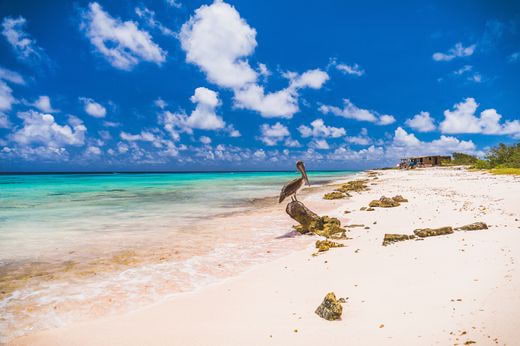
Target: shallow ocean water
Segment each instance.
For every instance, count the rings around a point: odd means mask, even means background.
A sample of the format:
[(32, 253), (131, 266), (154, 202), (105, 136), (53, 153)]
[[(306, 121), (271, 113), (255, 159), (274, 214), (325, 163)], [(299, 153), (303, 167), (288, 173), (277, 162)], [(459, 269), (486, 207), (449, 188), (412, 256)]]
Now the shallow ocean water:
[[(0, 342), (37, 330), (61, 326), (71, 321), (116, 312), (123, 312), (172, 294), (195, 289), (242, 271), (249, 266), (307, 244), (308, 240), (278, 238), (288, 230), (282, 226), (285, 214), (262, 213), (262, 207), (277, 202), (273, 199), (260, 199), (276, 196), (284, 183), (299, 176), (292, 172), (233, 172), (225, 173), (92, 174), (0, 175)], [(311, 182), (317, 185), (355, 173), (356, 172), (308, 172)], [(254, 208), (255, 218), (247, 216)]]

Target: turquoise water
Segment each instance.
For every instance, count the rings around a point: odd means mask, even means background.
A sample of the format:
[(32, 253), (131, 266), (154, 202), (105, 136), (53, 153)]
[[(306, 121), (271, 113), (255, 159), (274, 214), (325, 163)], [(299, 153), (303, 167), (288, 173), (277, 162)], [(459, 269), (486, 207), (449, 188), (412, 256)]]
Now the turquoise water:
[[(298, 177), (298, 173), (288, 172), (231, 172), (227, 173), (171, 173), (149, 174), (71, 174), (27, 175), (0, 175), (0, 263), (12, 257), (29, 257), (46, 250), (49, 246), (64, 246), (68, 238), (86, 238), (89, 233), (129, 233), (159, 231), (165, 227), (182, 226), (196, 219), (210, 217), (223, 212), (237, 210), (246, 206), (245, 202), (268, 196), (275, 196), (286, 181)], [(353, 173), (349, 172), (316, 172), (308, 172), (312, 183), (316, 184)]]
[[(275, 198), (284, 184), (300, 175), (295, 172), (235, 172), (229, 173), (96, 174), (0, 175), (0, 343), (13, 337), (38, 330), (66, 325), (70, 322), (133, 309), (158, 300), (170, 294), (191, 290), (240, 272), (250, 266), (312, 243), (309, 237), (289, 238), (280, 236), (291, 230), (291, 222)], [(308, 173), (311, 185), (318, 185), (354, 174), (350, 171), (324, 172), (317, 171)]]

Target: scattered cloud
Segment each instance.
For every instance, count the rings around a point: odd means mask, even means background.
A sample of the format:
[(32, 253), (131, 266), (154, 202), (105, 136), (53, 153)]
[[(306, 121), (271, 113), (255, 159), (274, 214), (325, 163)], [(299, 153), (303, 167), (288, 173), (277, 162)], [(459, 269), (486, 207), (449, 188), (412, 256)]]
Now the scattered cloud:
[(454, 71), (453, 73), (456, 75), (461, 75), (472, 70), (473, 68), (473, 66), (471, 65), (465, 65), (459, 69)]
[(235, 88), (241, 87), (248, 83), (255, 83), (258, 74), (251, 67), (245, 58), (252, 54), (257, 44), (256, 39), (256, 30), (250, 27), (241, 17), (234, 7), (222, 1), (216, 1), (210, 5), (204, 5), (197, 9), (194, 14), (182, 27), (180, 33), (181, 46), (186, 53), (186, 61), (200, 67), (205, 73), (209, 81), (222, 87)]
[(310, 127), (303, 125), (299, 126), (298, 129), (302, 137), (306, 138), (307, 137), (311, 137), (336, 138), (341, 137), (346, 135), (346, 132), (344, 128), (339, 128), (325, 125), (324, 121), (321, 119), (317, 119), (310, 123)]
[(23, 126), (14, 132), (11, 137), (13, 141), (20, 145), (32, 145), (36, 144), (54, 148), (58, 148), (69, 145), (74, 146), (80, 146), (84, 144), (85, 134), (87, 129), (79, 118), (73, 116), (69, 116), (68, 124), (62, 125), (58, 124), (52, 115), (29, 110), (25, 112), (18, 112), (17, 115), (23, 122)]
[(407, 133), (403, 128), (399, 127), (395, 131), (393, 140), (388, 150), (394, 157), (403, 156), (409, 156), (419, 154), (427, 155), (428, 154), (450, 154), (453, 152), (474, 152), (476, 148), (474, 142), (460, 140), (454, 137), (442, 135), (439, 139), (428, 142), (420, 141), (413, 133)]
[(259, 149), (254, 152), (253, 156), (258, 159), (263, 159), (267, 156), (266, 155), (263, 149)]
[(25, 81), (21, 75), (16, 72), (0, 67), (0, 111), (7, 111), (11, 110), (13, 104), (18, 103), (18, 100), (13, 96), (11, 87), (5, 82), (23, 85), (25, 84)]
[(289, 87), (272, 93), (266, 92), (264, 86), (257, 84), (259, 76), (266, 76), (270, 73), (264, 64), (259, 64), (258, 72), (250, 66), (246, 58), (253, 54), (257, 44), (256, 37), (256, 30), (249, 26), (234, 7), (222, 1), (216, 1), (210, 5), (204, 5), (197, 9), (194, 14), (182, 27), (179, 36), (182, 48), (186, 53), (186, 61), (196, 65), (205, 73), (208, 80), (219, 86), (232, 89), (234, 93), (234, 104), (235, 108), (253, 110), (258, 112), (264, 117), (274, 117), (291, 118), (299, 109), (298, 104), (299, 90), (303, 88), (319, 89), (329, 77), (326, 73), (320, 70), (310, 70), (302, 74), (288, 73), (283, 74), (289, 81)]
[(204, 144), (210, 144), (212, 142), (211, 138), (210, 138), (206, 136), (201, 136), (199, 139), (200, 142)]
[(216, 114), (216, 109), (221, 105), (217, 92), (204, 87), (200, 87), (195, 90), (194, 95), (189, 99), (196, 104), (195, 109), (188, 115), (183, 112), (177, 113), (173, 113), (169, 111), (165, 111), (159, 114), (159, 123), (163, 125), (165, 129), (175, 141), (179, 141), (181, 132), (185, 132), (189, 134), (193, 134), (193, 129), (210, 130), (224, 130), (230, 133), (231, 138), (240, 136), (240, 132), (234, 129), (232, 125), (226, 125), (222, 117)]
[(520, 61), (520, 50), (519, 52), (515, 52), (510, 55), (509, 54), (508, 60), (510, 63), (514, 63), (515, 62)]
[(163, 99), (159, 98), (157, 98), (154, 102), (155, 106), (161, 109), (165, 109), (168, 105)]
[(314, 139), (309, 143), (309, 147), (315, 149), (322, 150), (326, 150), (330, 149), (330, 147), (328, 143), (325, 139)]
[(214, 130), (224, 128), (225, 124), (222, 118), (216, 114), (216, 109), (220, 104), (217, 92), (203, 87), (198, 87), (195, 91), (194, 95), (189, 99), (197, 105), (195, 109), (186, 120), (186, 125), (191, 128), (207, 130)]
[(299, 111), (298, 99), (299, 93), (299, 89), (306, 88), (319, 89), (329, 78), (328, 74), (318, 69), (307, 71), (300, 75), (293, 73), (286, 73), (285, 75), (289, 80), (289, 87), (275, 92), (266, 94), (263, 87), (257, 84), (249, 84), (235, 91), (234, 99), (236, 108), (243, 109), (248, 109), (257, 111), (264, 117), (268, 118), (275, 117), (290, 118)]
[(18, 73), (5, 68), (0, 67), (0, 80), (4, 80), (15, 84), (25, 85), (25, 81), (23, 77)]
[(86, 150), (85, 149), (85, 154), (88, 155), (92, 155), (96, 156), (101, 155), (102, 152), (100, 148), (96, 146), (88, 146)]
[(18, 102), (12, 94), (12, 90), (6, 83), (1, 80), (0, 81), (0, 111), (7, 111), (11, 110), (13, 104), (14, 104)]
[(431, 116), (429, 112), (422, 111), (419, 113), (414, 115), (411, 119), (406, 119), (405, 124), (411, 128), (416, 130), (420, 132), (427, 132), (434, 131), (436, 128), (434, 120)]
[(40, 96), (32, 105), (38, 109), (42, 112), (47, 113), (54, 113), (59, 111), (60, 110), (53, 109), (51, 105), (51, 101), (49, 97), (47, 96)]
[(391, 115), (384, 114), (379, 116), (379, 120), (377, 123), (378, 125), (382, 125), (382, 126), (391, 124), (395, 122), (397, 120)]
[(520, 137), (520, 120), (509, 120), (501, 123), (502, 115), (498, 114), (495, 109), (486, 109), (481, 112), (479, 117), (476, 115), (476, 111), (479, 106), (474, 98), (470, 97), (455, 105), (453, 110), (444, 110), (445, 119), (441, 122), (439, 127), (442, 133), (446, 133), (450, 134), (457, 133), (476, 133), (492, 135), (510, 135), (516, 138)]
[(278, 122), (273, 125), (263, 124), (260, 127), (261, 136), (259, 138), (265, 145), (270, 146), (274, 146), (285, 139), (290, 137), (290, 133), (287, 127)]
[(154, 11), (142, 6), (135, 8), (135, 12), (139, 18), (143, 20), (148, 27), (159, 30), (163, 35), (173, 37), (177, 35), (170, 29), (165, 26), (160, 22), (156, 19)]
[(357, 64), (352, 65), (342, 64), (337, 64), (335, 68), (342, 72), (344, 72), (342, 73), (353, 75), (360, 76), (364, 75), (365, 71)]
[(477, 44), (474, 44), (464, 47), (462, 43), (458, 41), (454, 47), (448, 50), (448, 53), (437, 52), (433, 54), (433, 60), (438, 61), (450, 61), (458, 57), (465, 57), (473, 55)]
[(91, 116), (98, 118), (102, 118), (105, 117), (107, 112), (105, 107), (98, 103), (92, 99), (91, 98), (81, 97), (80, 100), (84, 104), (84, 108), (85, 112)]
[(118, 18), (111, 17), (109, 13), (105, 12), (97, 2), (89, 3), (88, 9), (83, 12), (83, 19), (81, 24), (81, 28), (97, 51), (114, 67), (123, 70), (131, 70), (141, 61), (153, 62), (159, 65), (166, 60), (166, 52), (153, 41), (151, 35), (146, 31), (139, 29), (137, 23), (130, 21), (122, 21)]
[(372, 144), (372, 140), (368, 135), (368, 131), (366, 128), (362, 128), (359, 135), (357, 136), (350, 136), (346, 137), (346, 142), (354, 144), (364, 146)]
[(180, 1), (178, 0), (165, 0), (168, 5), (175, 8), (179, 8), (183, 6), (182, 5)]
[(20, 16), (16, 18), (10, 17), (5, 17), (1, 24), (3, 28), (2, 33), (16, 54), (17, 59), (29, 63), (37, 63), (47, 58), (43, 50), (29, 34), (24, 30), (27, 22), (24, 17)]
[(323, 105), (319, 106), (319, 111), (324, 114), (332, 113), (332, 114), (346, 118), (361, 121), (366, 121), (374, 123), (380, 125), (387, 125), (395, 122), (395, 118), (390, 115), (379, 115), (379, 113), (365, 109), (359, 108), (352, 103), (349, 99), (343, 99), (344, 107), (340, 108), (335, 106)]
[(7, 115), (7, 114), (0, 112), (0, 129), (3, 128), (10, 128), (11, 126), (11, 124)]
[(482, 75), (479, 73), (475, 73), (469, 77), (468, 76), (468, 80), (469, 80), (476, 83), (481, 83), (482, 81)]

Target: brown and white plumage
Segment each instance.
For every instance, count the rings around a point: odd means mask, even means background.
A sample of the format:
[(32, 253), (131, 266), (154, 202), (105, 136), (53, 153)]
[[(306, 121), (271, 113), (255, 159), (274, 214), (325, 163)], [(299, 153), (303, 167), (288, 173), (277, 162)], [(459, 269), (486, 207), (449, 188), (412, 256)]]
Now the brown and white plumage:
[(296, 163), (297, 170), (303, 175), (301, 177), (293, 180), (284, 185), (281, 191), (279, 198), (279, 204), (287, 197), (293, 195), (295, 201), (296, 199), (296, 194), (298, 190), (302, 187), (304, 182), (308, 185), (310, 185), (307, 176), (304, 164), (301, 160)]

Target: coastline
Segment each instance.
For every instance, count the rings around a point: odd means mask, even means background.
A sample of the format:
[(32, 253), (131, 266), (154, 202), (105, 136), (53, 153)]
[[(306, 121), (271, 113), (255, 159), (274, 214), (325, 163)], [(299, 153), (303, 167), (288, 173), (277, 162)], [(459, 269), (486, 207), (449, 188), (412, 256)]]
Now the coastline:
[[(51, 262), (41, 257), (20, 266), (21, 272), (15, 267), (4, 266), (2, 288), (9, 288), (9, 278), (15, 278), (14, 284), (20, 283), (26, 286), (12, 286), (13, 295), (9, 297), (9, 291), (3, 292), (7, 298), (0, 302), (0, 322), (6, 323), (0, 331), (0, 344), (13, 338), (51, 328), (64, 327), (71, 323), (130, 312), (163, 300), (182, 292), (188, 292), (235, 275), (252, 266), (272, 260), (305, 247), (314, 240), (304, 236), (296, 240), (286, 238), (276, 239), (276, 235), (282, 235), (290, 230), (290, 220), (284, 220), (284, 214), (274, 210), (280, 208), (274, 196), (244, 200), (238, 205), (230, 205), (230, 211), (222, 212), (203, 219), (191, 221), (185, 230), (154, 235), (144, 243), (112, 253), (83, 262), (80, 253), (70, 255), (68, 249), (59, 249), (64, 255), (57, 263)], [(327, 180), (303, 190), (303, 196), (357, 175), (354, 173)], [(96, 249), (95, 254), (103, 254), (102, 249)], [(107, 247), (113, 246), (107, 237)], [(87, 246), (82, 252), (89, 252)]]
[[(300, 199), (317, 214), (338, 217), (343, 225), (362, 224), (369, 228), (350, 228), (344, 247), (313, 257), (313, 243), (318, 237), (301, 236), (308, 242), (303, 249), (263, 264), (255, 265), (237, 275), (188, 293), (180, 293), (159, 303), (130, 313), (74, 324), (67, 327), (38, 333), (13, 340), (11, 345), (98, 345), (167, 344), (196, 345), (263, 344), (283, 345), (292, 344), (343, 344), (348, 341), (357, 344), (463, 344), (469, 341), (487, 344), (513, 344), (519, 335), (520, 292), (520, 225), (518, 211), (520, 200), (515, 194), (519, 180), (515, 177), (498, 176), (452, 168), (436, 168), (411, 171), (378, 171), (379, 177), (371, 182), (369, 191), (353, 194), (353, 198), (328, 201), (322, 199), (323, 192), (333, 190), (331, 184), (303, 194)], [(381, 246), (384, 233), (408, 233), (422, 227), (460, 226), (481, 220), (491, 225), (490, 230), (465, 232)], [(340, 297), (347, 297), (342, 321), (328, 322), (313, 313), (328, 291), (334, 291)], [(360, 211), (371, 199), (402, 194), (409, 202), (396, 208), (377, 208), (374, 212)], [(283, 205), (268, 211), (285, 218), (284, 224), (294, 224), (284, 213)]]

